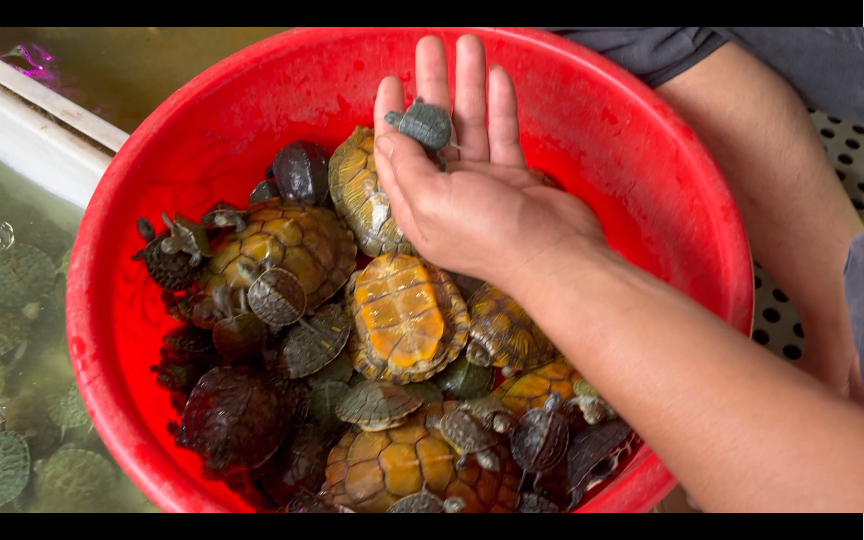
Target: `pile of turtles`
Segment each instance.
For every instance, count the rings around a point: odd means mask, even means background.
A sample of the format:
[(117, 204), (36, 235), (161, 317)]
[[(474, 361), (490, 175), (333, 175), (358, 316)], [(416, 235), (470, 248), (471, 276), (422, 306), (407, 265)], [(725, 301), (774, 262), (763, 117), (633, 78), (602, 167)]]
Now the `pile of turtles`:
[[(206, 478), (222, 480), (258, 511), (296, 513), (425, 513), (556, 512), (577, 506), (587, 490), (616, 472), (620, 459), (633, 449), (637, 436), (575, 370), (514, 299), (492, 285), (446, 271), (423, 259), (396, 225), (386, 193), (380, 188), (374, 162), (372, 129), (360, 126), (331, 154), (313, 141), (295, 141), (279, 151), (245, 208), (219, 200), (196, 221), (181, 214), (161, 215), (167, 230), (158, 234), (150, 221), (140, 218), (137, 229), (147, 245), (132, 258), (143, 261), (152, 279), (162, 288), (166, 312), (183, 324), (165, 334), (159, 362), (151, 368), (159, 385), (169, 391), (179, 418), (168, 425), (178, 446), (198, 453)], [(450, 140), (449, 114), (417, 99), (404, 115), (388, 114), (388, 122), (419, 141), (443, 167), (440, 151)], [(498, 379), (507, 380), (493, 391)]]

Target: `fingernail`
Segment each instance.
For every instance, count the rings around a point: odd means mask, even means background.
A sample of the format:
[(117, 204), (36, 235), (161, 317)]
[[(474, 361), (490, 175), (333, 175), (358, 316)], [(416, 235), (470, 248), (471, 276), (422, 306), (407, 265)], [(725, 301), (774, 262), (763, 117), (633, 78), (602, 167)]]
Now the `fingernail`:
[(376, 138), (375, 143), (379, 151), (380, 151), (389, 155), (393, 148), (394, 144), (391, 137), (387, 135), (381, 135)]

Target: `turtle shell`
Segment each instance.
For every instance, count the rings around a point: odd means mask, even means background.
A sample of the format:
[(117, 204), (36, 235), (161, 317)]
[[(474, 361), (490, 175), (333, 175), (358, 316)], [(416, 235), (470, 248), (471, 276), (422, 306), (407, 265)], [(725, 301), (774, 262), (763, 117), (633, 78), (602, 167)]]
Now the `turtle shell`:
[(373, 259), (349, 286), (347, 296), (349, 300), (348, 311), (353, 316), (356, 330), (349, 339), (348, 349), (356, 370), (363, 373), (368, 379), (381, 379), (403, 384), (426, 381), (456, 359), (466, 343), (469, 323), (466, 305), (452, 281), (445, 272), (410, 255), (398, 254), (386, 254)]
[(201, 277), (204, 267), (200, 265), (194, 267), (190, 265), (191, 256), (181, 251), (173, 255), (164, 252), (161, 247), (162, 241), (171, 236), (169, 232), (165, 232), (152, 239), (143, 250), (133, 257), (133, 260), (143, 259), (149, 274), (156, 284), (167, 291), (177, 292), (189, 289)]
[(7, 249), (0, 251), (0, 306), (13, 309), (19, 309), (36, 300), (50, 291), (55, 281), (57, 270), (51, 258), (41, 250), (33, 246), (16, 242)]
[(185, 325), (173, 328), (164, 335), (162, 341), (170, 350), (180, 355), (193, 355), (210, 353), (214, 352), (213, 335), (212, 331), (197, 327), (192, 324)]
[(303, 378), (315, 373), (329, 364), (341, 353), (347, 342), (351, 328), (349, 316), (336, 304), (328, 304), (318, 308), (308, 319), (304, 319), (305, 324), (297, 324), (289, 330), (281, 345), (278, 364), (280, 372), (292, 379)]
[(273, 172), (281, 197), (294, 199), (304, 204), (319, 206), (324, 206), (329, 195), (328, 172), (329, 154), (326, 149), (319, 145), (308, 141), (296, 141), (281, 149), (277, 154), (273, 163)]
[(486, 430), (480, 422), (468, 412), (456, 409), (443, 416), (440, 421), (440, 431), (443, 437), (461, 454), (475, 453), (495, 446), (499, 439), (493, 432)]
[(0, 356), (1, 356), (13, 350), (27, 338), (31, 327), (31, 321), (19, 311), (10, 309), (0, 308)]
[(524, 471), (532, 473), (539, 473), (547, 471), (555, 467), (563, 458), (567, 451), (570, 434), (570, 427), (566, 418), (556, 411), (550, 411), (544, 407), (530, 410), (522, 417), (511, 436), (510, 442), (511, 452), (514, 459)]
[[(335, 382), (348, 383), (356, 373), (353, 368), (350, 358), (344, 349), (334, 360), (318, 371), (306, 378), (305, 382), (314, 389), (315, 387), (330, 381)], [(361, 376), (361, 379), (365, 380), (365, 378)]]
[(250, 312), (242, 312), (235, 316), (221, 320), (213, 327), (213, 341), (216, 348), (222, 355), (231, 360), (248, 357), (260, 353), (267, 343), (268, 331), (266, 325), (256, 316)]
[(337, 429), (345, 425), (343, 421), (336, 415), (335, 410), (338, 403), (351, 388), (345, 383), (334, 381), (326, 381), (312, 388), (311, 398), (310, 413), (311, 421), (325, 430), (330, 431)]
[(26, 433), (28, 446), (34, 459), (38, 459), (46, 457), (55, 450), (61, 438), (61, 429), (50, 417), (48, 413), (48, 406), (45, 402), (44, 396), (38, 396), (28, 391), (8, 400), (5, 404), (6, 430), (22, 433)]
[(531, 369), (552, 362), (558, 354), (554, 345), (515, 300), (493, 285), (485, 283), (472, 295), (468, 302), (470, 318), (470, 338), (466, 352), (468, 360), (474, 363), (519, 371)]
[(583, 378), (564, 357), (560, 357), (554, 362), (524, 373), (518, 377), (506, 380), (494, 392), (512, 412), (513, 416), (517, 419), (521, 419), (528, 410), (543, 407), (549, 396), (554, 392), (559, 392), (565, 402), (574, 396), (573, 389), (574, 383)]
[[(632, 443), (636, 442), (636, 434), (628, 424), (620, 418), (592, 426), (572, 437), (567, 455), (568, 471), (568, 481), (573, 497), (571, 505), (571, 510), (578, 504), (586, 492), (615, 471), (622, 451), (632, 451)], [(591, 475), (599, 465), (611, 457), (613, 462), (607, 464), (607, 469), (597, 474)]]
[(329, 437), (320, 427), (313, 425), (305, 425), (290, 434), (268, 463), (268, 470), (259, 481), (264, 492), (276, 505), (281, 507), (289, 504), (294, 497), (303, 489), (313, 492), (317, 492), (325, 480), (325, 472), (329, 451)]
[(452, 121), (448, 112), (442, 108), (430, 103), (426, 103), (418, 96), (413, 103), (406, 111), (399, 122), (398, 131), (416, 140), (428, 151), (439, 151), (450, 143), (453, 127)]
[(492, 368), (480, 366), (467, 362), (463, 352), (456, 360), (450, 364), (440, 373), (434, 376), (431, 380), (444, 392), (456, 400), (466, 400), (484, 397), (490, 393), (495, 379), (495, 374)]
[(329, 189), (337, 214), (344, 219), (355, 236), (361, 252), (370, 257), (393, 252), (417, 255), (416, 250), (396, 224), (391, 208), (389, 198), (380, 186), (374, 160), (374, 129), (357, 126), (349, 138), (336, 149), (329, 162)]
[(337, 404), (335, 410), (336, 416), (343, 421), (358, 425), (363, 431), (381, 431), (403, 424), (408, 416), (422, 406), (423, 400), (401, 386), (385, 381), (366, 381), (351, 389), (343, 396)]
[(517, 510), (518, 513), (559, 513), (560, 509), (558, 505), (546, 498), (535, 493), (522, 493), (520, 495)]
[(18, 497), (29, 482), (30, 472), (30, 452), (26, 441), (17, 433), (10, 431), (0, 432), (0, 507)]
[(273, 268), (261, 274), (249, 288), (248, 293), (248, 302), (251, 309), (262, 321), (269, 325), (280, 327), (292, 324), (302, 317), (306, 310), (306, 295), (298, 278), (289, 272), (281, 268)]
[(209, 294), (218, 286), (226, 284), (239, 288), (248, 288), (252, 283), (238, 271), (238, 265), (242, 260), (256, 266), (269, 257), (280, 267), (296, 275), (307, 295), (307, 309), (314, 309), (331, 297), (344, 285), (356, 267), (356, 247), (353, 234), (331, 210), (321, 207), (301, 206), (294, 202), (274, 198), (250, 205), (247, 225), (242, 232), (232, 232), (215, 248), (201, 279), (202, 288)]
[(206, 460), (205, 470), (221, 475), (228, 472), (230, 468), (251, 469), (261, 465), (274, 454), (281, 444), (290, 426), (290, 415), (286, 413), (285, 401), (279, 389), (268, 379), (257, 373), (241, 371), (230, 367), (218, 367), (205, 374), (192, 391), (182, 416), (182, 423), (176, 437), (177, 445), (194, 451)]
[(53, 512), (78, 512), (88, 510), (97, 511), (117, 484), (118, 476), (114, 465), (104, 457), (94, 452), (82, 449), (63, 447), (36, 469), (36, 496), (40, 506)]
[(91, 420), (76, 381), (73, 381), (71, 386), (65, 396), (54, 401), (49, 407), (48, 413), (53, 422), (64, 431), (70, 429), (83, 426), (89, 424)]
[(352, 431), (347, 433), (330, 453), (326, 473), (327, 481), (322, 488), (331, 502), (347, 506), (360, 513), (384, 513), (395, 503), (404, 497), (420, 492), (426, 482), (430, 491), (442, 500), (451, 497), (460, 497), (467, 503), (463, 513), (509, 513), (515, 510), (521, 472), (502, 444), (494, 449), (500, 454), (502, 466), (499, 472), (485, 471), (473, 459), (468, 462), (465, 470), (459, 471), (454, 468), (459, 456), (443, 438), (438, 430), (425, 428), (426, 415), (439, 417), (455, 408), (453, 401), (424, 405), (403, 426), (376, 433)]
[(440, 389), (435, 385), (427, 381), (426, 382), (414, 383), (404, 385), (404, 388), (410, 392), (421, 398), (424, 404), (444, 401), (444, 396)]

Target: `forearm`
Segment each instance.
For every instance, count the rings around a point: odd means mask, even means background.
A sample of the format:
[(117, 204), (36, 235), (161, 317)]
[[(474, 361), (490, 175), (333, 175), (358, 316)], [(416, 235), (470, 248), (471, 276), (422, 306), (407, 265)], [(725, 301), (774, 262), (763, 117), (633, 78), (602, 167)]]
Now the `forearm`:
[(610, 253), (574, 250), (552, 254), (543, 263), (544, 272), (533, 284), (502, 288), (511, 293), (563, 352), (612, 405), (651, 445), (689, 492), (709, 511), (864, 511), (864, 475), (857, 466), (857, 449), (864, 447), (864, 411), (834, 395), (799, 371), (780, 361), (678, 291)]

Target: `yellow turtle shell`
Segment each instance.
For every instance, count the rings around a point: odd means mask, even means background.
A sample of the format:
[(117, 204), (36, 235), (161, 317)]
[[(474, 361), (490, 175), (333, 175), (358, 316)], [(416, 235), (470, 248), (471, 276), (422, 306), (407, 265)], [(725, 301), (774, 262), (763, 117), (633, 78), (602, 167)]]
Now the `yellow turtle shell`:
[(453, 281), (444, 271), (413, 256), (390, 253), (374, 258), (363, 271), (356, 273), (348, 284), (346, 297), (348, 313), (354, 319), (356, 331), (349, 337), (348, 349), (355, 369), (370, 379), (379, 379), (404, 384), (427, 380), (457, 358), (467, 340), (469, 321), (466, 305)]
[(200, 280), (201, 287), (209, 294), (217, 287), (224, 284), (239, 288), (248, 288), (251, 284), (237, 269), (241, 261), (260, 263), (268, 256), (274, 259), (280, 267), (296, 275), (307, 295), (307, 309), (312, 310), (334, 295), (347, 281), (356, 267), (356, 246), (352, 232), (331, 210), (322, 207), (302, 206), (295, 202), (275, 198), (249, 205), (247, 224), (243, 231), (229, 233), (215, 250)]
[(396, 224), (392, 214), (389, 198), (380, 186), (374, 160), (374, 130), (359, 125), (349, 138), (335, 150), (329, 161), (329, 189), (337, 214), (344, 219), (355, 235), (361, 251), (369, 257), (375, 257), (385, 253), (395, 252), (417, 255), (416, 250)]
[(559, 356), (551, 363), (524, 373), (517, 377), (506, 380), (494, 392), (512, 412), (515, 418), (521, 419), (528, 410), (543, 407), (548, 397), (554, 392), (559, 392), (564, 403), (574, 397), (574, 384), (582, 378), (581, 374), (576, 371), (565, 357)]

